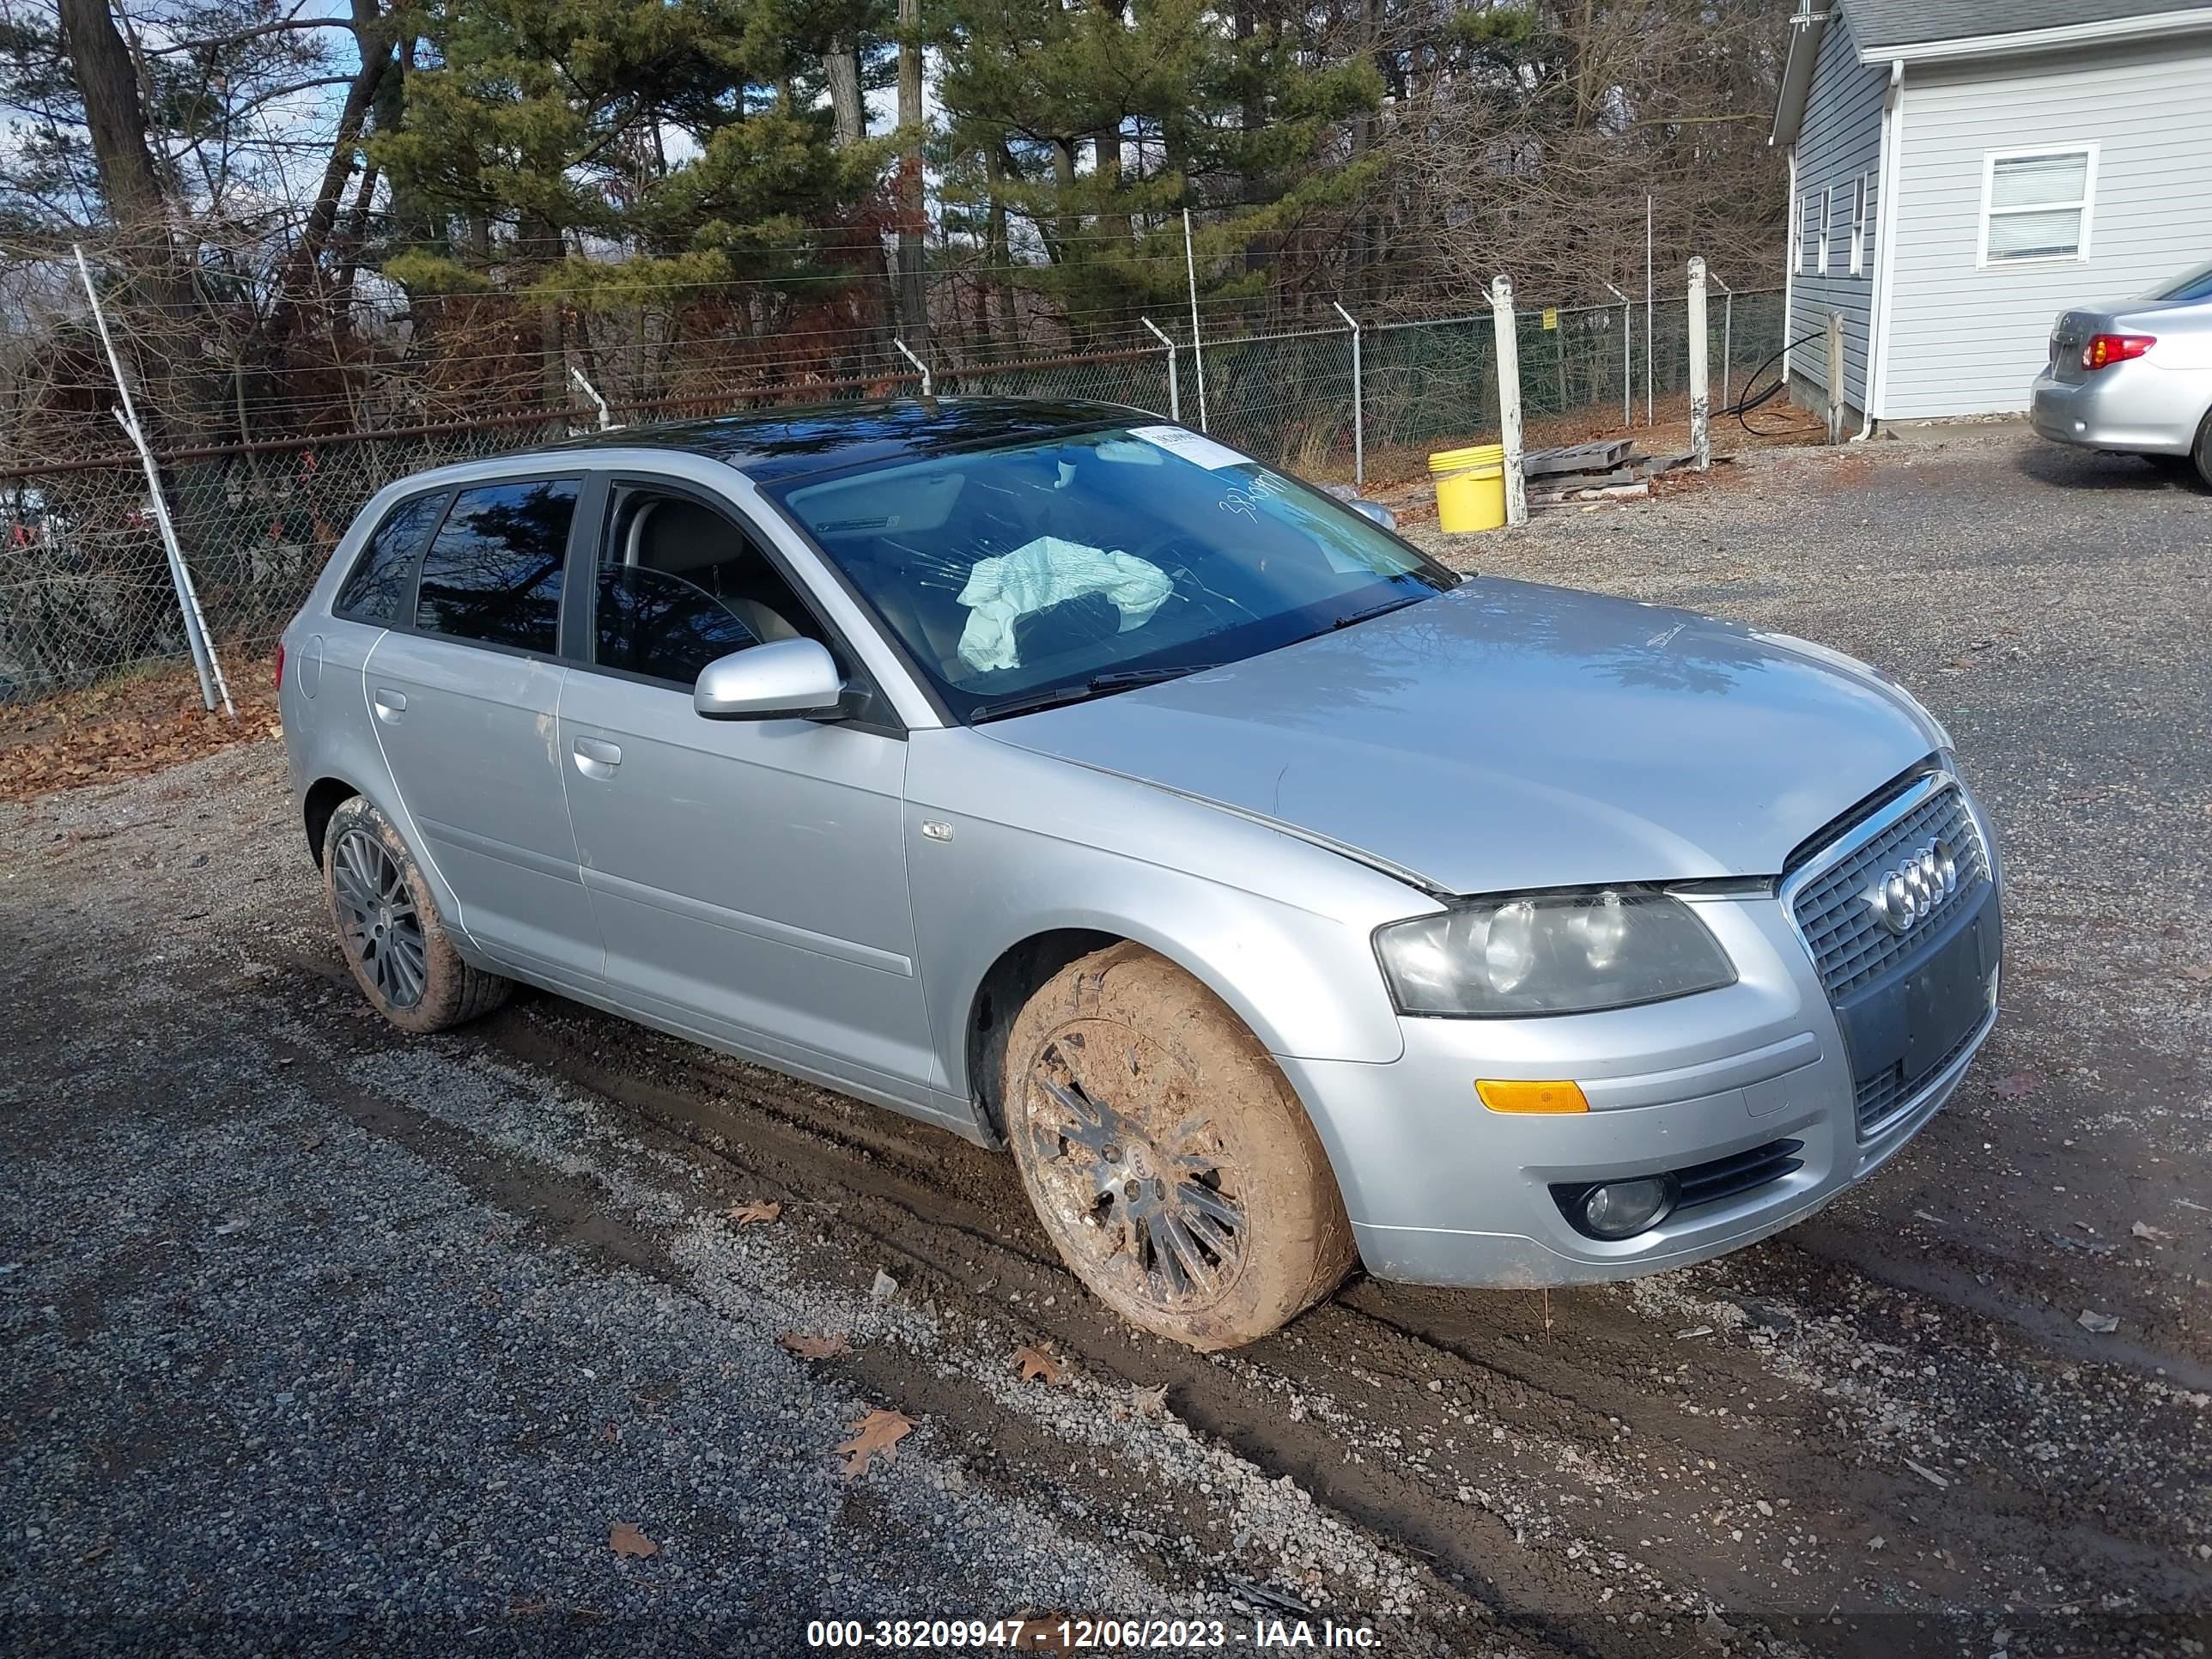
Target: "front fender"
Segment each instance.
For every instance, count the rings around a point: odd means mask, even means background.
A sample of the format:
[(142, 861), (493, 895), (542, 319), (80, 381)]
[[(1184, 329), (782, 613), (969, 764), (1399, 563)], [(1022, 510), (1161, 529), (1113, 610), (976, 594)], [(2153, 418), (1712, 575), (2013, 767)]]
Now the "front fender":
[(1006, 951), (1042, 933), (1079, 928), (1137, 941), (1176, 963), (1218, 994), (1275, 1054), (1387, 1063), (1402, 1053), (1403, 1036), (1371, 949), (1371, 932), (1381, 921), (1433, 908), (1433, 901), (1382, 874), (1281, 832), (1164, 792), (950, 729), (913, 735), (905, 839), (917, 939), (934, 1041), (955, 1093), (975, 1094), (966, 1066), (968, 1021), (982, 980)]

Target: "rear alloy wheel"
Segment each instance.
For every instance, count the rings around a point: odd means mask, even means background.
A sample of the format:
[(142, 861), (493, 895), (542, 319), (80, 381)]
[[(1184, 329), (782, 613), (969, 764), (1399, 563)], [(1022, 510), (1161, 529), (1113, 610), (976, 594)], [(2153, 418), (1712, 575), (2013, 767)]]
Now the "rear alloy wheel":
[(392, 1024), (412, 1033), (441, 1030), (486, 1013), (507, 999), (511, 982), (466, 963), (451, 943), (416, 862), (392, 823), (364, 797), (354, 796), (334, 811), (325, 831), (323, 853), (325, 895), (349, 967), (368, 1000)]
[(1232, 1347), (1270, 1334), (1335, 1286), (1357, 1259), (1348, 1221), (1319, 1139), (1272, 1057), (1221, 1002), (1184, 971), (1141, 947), (1124, 943), (1082, 958), (1048, 981), (1021, 1012), (1009, 1036), (1003, 1080), (1008, 1134), (1030, 1198), (1063, 1259), (1088, 1287), (1132, 1324), (1203, 1351)]

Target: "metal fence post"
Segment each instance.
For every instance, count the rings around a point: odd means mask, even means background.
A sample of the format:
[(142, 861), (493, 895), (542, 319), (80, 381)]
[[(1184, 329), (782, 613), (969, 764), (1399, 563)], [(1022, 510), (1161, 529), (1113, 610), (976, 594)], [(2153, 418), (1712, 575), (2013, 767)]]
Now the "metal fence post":
[(1360, 325), (1340, 302), (1333, 301), (1334, 308), (1345, 321), (1351, 332), (1352, 400), (1355, 455), (1355, 489), (1364, 489), (1364, 427), (1362, 384), (1362, 350)]
[(611, 429), (617, 424), (612, 419), (607, 402), (579, 366), (570, 365), (569, 373), (573, 382), (582, 391), (597, 408), (599, 429), (604, 430)]
[(1733, 407), (1732, 389), (1732, 316), (1734, 295), (1732, 288), (1709, 268), (1707, 273), (1709, 280), (1721, 287), (1723, 292), (1723, 304), (1721, 408), (1723, 413)]
[(892, 342), (896, 349), (910, 362), (919, 372), (921, 382), (921, 395), (925, 398), (932, 397), (933, 384), (930, 367), (909, 348), (906, 344), (902, 339), (894, 337)]
[(1627, 429), (1632, 427), (1632, 302), (1627, 295), (1609, 282), (1601, 279), (1601, 283), (1623, 302), (1623, 428)]
[(1510, 281), (1502, 273), (1494, 279), (1492, 288), (1507, 524), (1516, 527), (1527, 522), (1527, 506), (1523, 465), (1521, 392), (1517, 356), (1517, 338)]
[(1200, 430), (1208, 431), (1206, 393), (1203, 362), (1202, 337), (1194, 267), (1194, 250), (1189, 211), (1186, 207), (1182, 213), (1186, 252), (1187, 276), (1194, 332), (1194, 363), (1197, 386)]
[(1180, 424), (1179, 380), (1176, 363), (1176, 346), (1175, 341), (1148, 318), (1140, 317), (1139, 320), (1165, 347), (1168, 387), (1170, 404), (1170, 417), (1172, 422)]
[(152, 508), (165, 549), (187, 640), (207, 710), (213, 711), (219, 699), (225, 714), (235, 720), (236, 711), (207, 630), (204, 615), (169, 514), (158, 465), (136, 416), (133, 401), (81, 246), (72, 245), (76, 262), (123, 405), (115, 416), (138, 453), (149, 488)]
[(1698, 470), (1709, 470), (1711, 453), (1705, 265), (1701, 257), (1688, 260), (1686, 326), (1692, 444)]

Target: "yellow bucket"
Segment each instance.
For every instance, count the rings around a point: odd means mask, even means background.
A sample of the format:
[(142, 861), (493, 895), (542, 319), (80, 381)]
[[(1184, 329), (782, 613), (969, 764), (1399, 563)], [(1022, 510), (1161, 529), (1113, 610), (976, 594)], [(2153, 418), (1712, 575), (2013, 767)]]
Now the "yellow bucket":
[(1434, 483), (1441, 529), (1449, 532), (1483, 531), (1499, 527), (1506, 522), (1503, 444), (1489, 444), (1436, 453), (1428, 458)]

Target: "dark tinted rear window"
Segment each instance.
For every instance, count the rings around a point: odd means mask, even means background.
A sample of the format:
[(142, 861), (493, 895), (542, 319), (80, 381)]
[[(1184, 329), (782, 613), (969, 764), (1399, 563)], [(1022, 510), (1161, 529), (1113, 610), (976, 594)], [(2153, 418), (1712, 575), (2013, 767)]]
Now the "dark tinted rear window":
[(338, 614), (356, 621), (388, 626), (395, 623), (413, 562), (447, 496), (441, 492), (399, 503), (388, 512), (345, 579), (333, 608)]
[(550, 480), (483, 486), (461, 490), (424, 557), (418, 589), (416, 626), (440, 635), (551, 653), (556, 650), (563, 562), (579, 487), (575, 480)]

